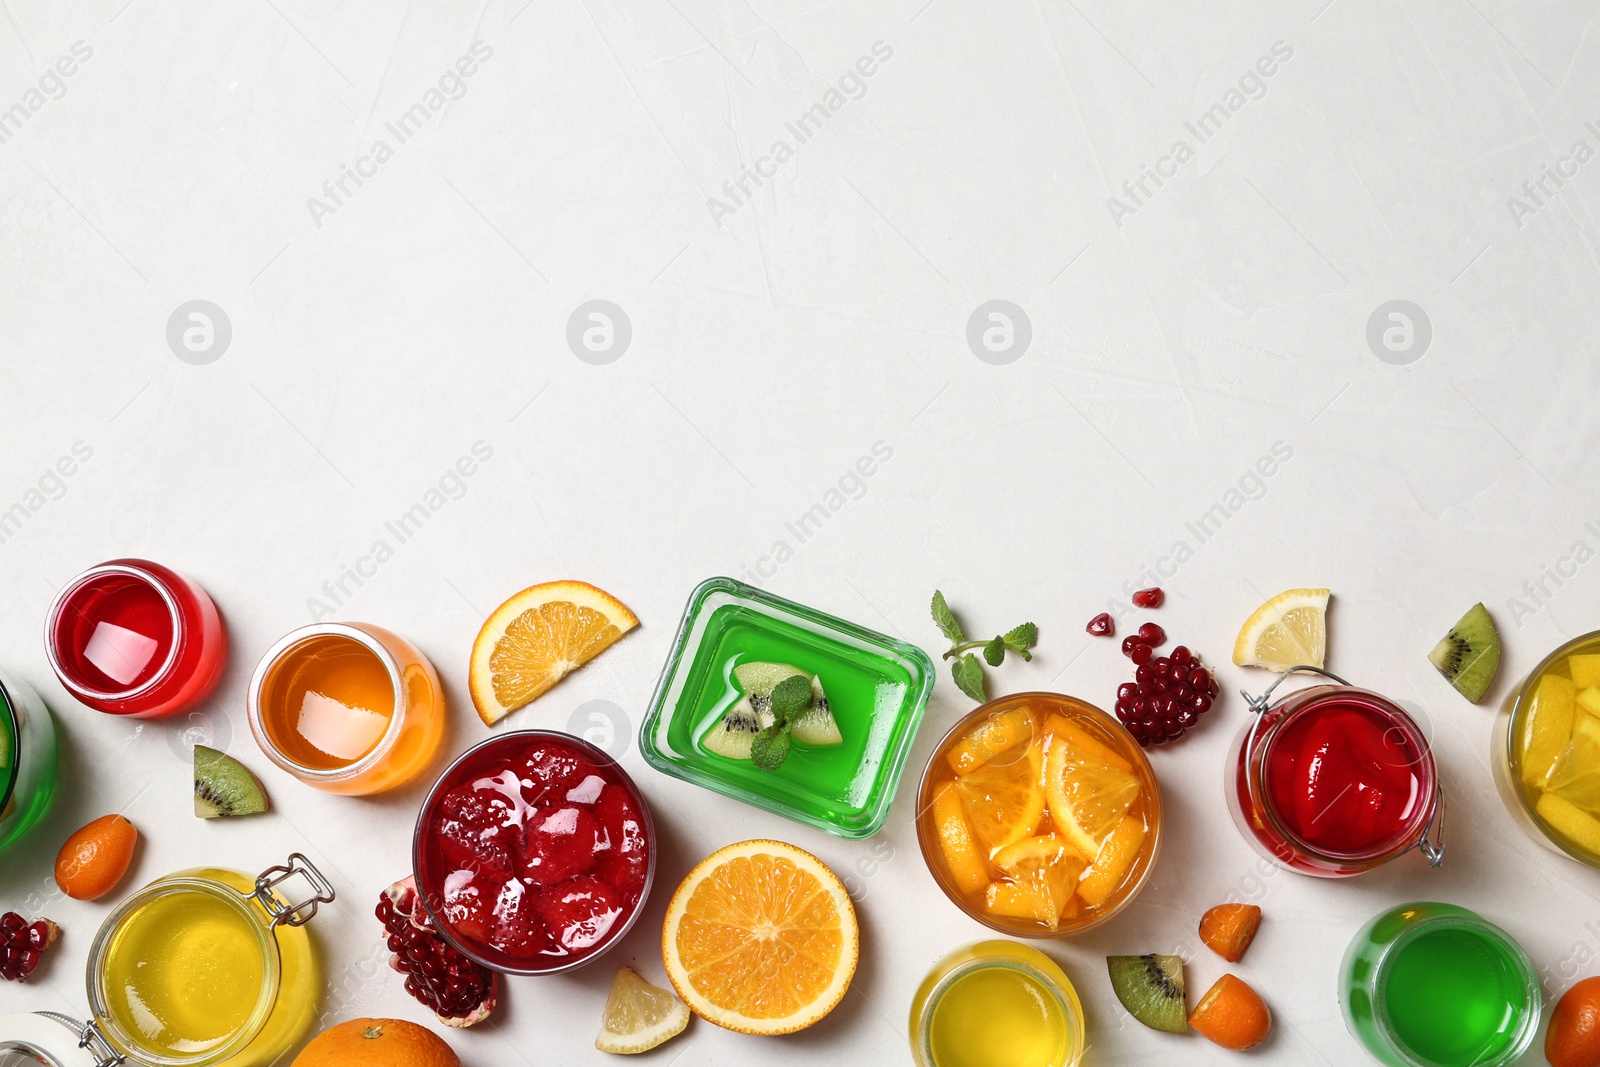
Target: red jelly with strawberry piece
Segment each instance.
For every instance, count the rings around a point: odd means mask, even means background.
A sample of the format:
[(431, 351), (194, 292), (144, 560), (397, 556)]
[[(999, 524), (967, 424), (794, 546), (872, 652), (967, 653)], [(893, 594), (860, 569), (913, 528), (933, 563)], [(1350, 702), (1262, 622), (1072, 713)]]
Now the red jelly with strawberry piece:
[(484, 966), (510, 973), (537, 974), (567, 970), (594, 958), (624, 933), (641, 909), (653, 873), (654, 839), (648, 811), (632, 779), (601, 750), (577, 738), (549, 731), (528, 731), (501, 736), (468, 752), (446, 771), (423, 806), (413, 851), (420, 895), (447, 940)]
[(1410, 850), (1423, 841), (1440, 802), (1435, 764), (1427, 741), (1415, 721), (1396, 705), (1377, 694), (1347, 686), (1323, 686), (1297, 693), (1265, 711), (1253, 740), (1248, 726), (1235, 744), (1235, 787), (1228, 796), (1237, 822), (1265, 853), (1291, 869), (1329, 877), (1360, 873)]

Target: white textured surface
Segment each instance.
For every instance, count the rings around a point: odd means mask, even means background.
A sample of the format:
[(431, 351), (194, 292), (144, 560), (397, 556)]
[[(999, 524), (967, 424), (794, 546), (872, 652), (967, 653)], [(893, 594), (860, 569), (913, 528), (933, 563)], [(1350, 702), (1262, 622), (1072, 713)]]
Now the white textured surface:
[[(107, 906), (54, 899), (49, 864), (57, 842), (89, 818), (124, 808), (146, 836), (128, 887), (207, 859), (255, 870), (303, 848), (333, 874), (342, 898), (318, 925), (338, 1012), (426, 1017), (374, 963), (376, 892), (403, 872), (421, 786), (374, 801), (325, 798), (269, 768), (245, 730), (242, 689), (257, 655), (325, 601), (337, 616), (391, 626), (432, 655), (451, 695), (455, 752), (485, 736), (464, 694), (468, 645), (486, 611), (524, 583), (569, 575), (599, 583), (637, 610), (644, 628), (507, 726), (563, 726), (586, 700), (612, 701), (637, 726), (689, 589), (704, 576), (761, 568), (767, 588), (940, 650), (925, 605), (938, 585), (976, 629), (1040, 623), (1039, 657), (997, 673), (997, 689), (1058, 688), (1107, 704), (1128, 663), (1082, 625), (1156, 567), (1170, 598), (1158, 621), (1216, 663), (1257, 601), (1288, 585), (1332, 585), (1332, 665), (1428, 713), (1451, 800), (1448, 864), (1432, 873), (1414, 858), (1337, 886), (1261, 869), (1221, 809), (1222, 760), (1244, 704), (1231, 696), (1195, 737), (1154, 757), (1168, 803), (1168, 843), (1153, 882), (1118, 922), (1051, 947), (1086, 999), (1095, 1064), (1232, 1061), (1202, 1040), (1155, 1035), (1122, 1016), (1102, 975), (1105, 953), (1195, 949), (1198, 913), (1229, 896), (1260, 900), (1268, 922), (1239, 972), (1274, 1006), (1273, 1064), (1360, 1062), (1334, 1000), (1338, 959), (1352, 931), (1377, 910), (1412, 897), (1457, 901), (1509, 927), (1561, 990), (1600, 948), (1600, 875), (1546, 853), (1510, 823), (1488, 777), (1489, 714), (1456, 698), (1423, 659), (1432, 642), (1477, 598), (1498, 615), (1509, 649), (1496, 696), (1558, 641), (1597, 626), (1596, 228), (1600, 102), (1592, 4), (1448, 3), (926, 3), (284, 0), (0, 2), (0, 109), (22, 104), (0, 147), (0, 509), (24, 506), (0, 547), (0, 658), (44, 691), (66, 733), (65, 795), (33, 842), (0, 862), (0, 903), (61, 919), (67, 939), (33, 984), (0, 988), (0, 1007), (83, 1011), (82, 961)], [(606, 962), (567, 978), (513, 981), (496, 1024), (451, 1037), (469, 1064), (597, 1062), (592, 1035), (614, 965), (631, 961), (659, 982), (658, 920), (675, 881), (712, 847), (756, 834), (782, 837), (819, 852), (861, 893), (862, 967), (843, 1006), (808, 1034), (768, 1044), (696, 1023), (656, 1059), (691, 1064), (908, 1062), (904, 1017), (916, 983), (938, 956), (985, 933), (939, 896), (918, 855), (906, 797), (936, 737), (970, 702), (940, 685), (887, 830), (862, 845), (834, 840), (648, 771), (631, 742), (624, 757), (652, 799), (665, 848), (651, 911)], [(129, 725), (77, 707), (48, 674), (39, 634), (51, 592), (80, 568), (118, 555), (150, 556), (199, 578), (224, 610), (235, 647), (223, 688), (195, 727), (260, 769), (278, 814), (230, 826), (193, 820), (181, 724)], [(992, 367), (968, 351), (967, 318), (995, 297), (1026, 309), (1033, 342), (1019, 362)], [(1420, 361), (1394, 367), (1367, 350), (1368, 316), (1395, 298), (1423, 306), (1434, 336)], [(579, 361), (565, 343), (569, 315), (595, 297), (626, 309), (632, 345), (610, 366)], [(199, 298), (226, 309), (232, 344), (209, 366), (178, 360), (164, 337), (173, 309)], [(802, 140), (787, 128), (880, 43), (863, 90)], [(1176, 174), (1116, 221), (1105, 201), (1149, 164)], [(492, 52), (436, 114), (427, 93), (480, 39)], [(772, 173), (749, 203), (707, 208), (744, 164)], [(350, 196), (307, 207), (349, 165), (371, 174)], [(1547, 166), (1569, 175), (1535, 201), (1506, 201)], [(421, 501), (431, 517), (404, 542), (386, 526)], [(58, 84), (47, 71), (78, 40), (93, 54)], [(447, 471), (480, 440), (493, 456), (459, 483)], [(1230, 117), (1203, 145), (1188, 126), (1219, 102)], [(1197, 993), (1225, 969), (1202, 948), (1188, 971)], [(385, 125), (420, 102), (425, 119), (403, 145)], [(42, 475), (75, 447), (93, 455), (62, 483)], [(821, 502), (830, 518), (803, 541), (787, 525)], [(1279, 441), (1292, 455), (1266, 479), (1251, 472)], [(879, 442), (893, 454), (864, 479), (850, 471)], [(1263, 678), (1225, 666), (1228, 692)]]

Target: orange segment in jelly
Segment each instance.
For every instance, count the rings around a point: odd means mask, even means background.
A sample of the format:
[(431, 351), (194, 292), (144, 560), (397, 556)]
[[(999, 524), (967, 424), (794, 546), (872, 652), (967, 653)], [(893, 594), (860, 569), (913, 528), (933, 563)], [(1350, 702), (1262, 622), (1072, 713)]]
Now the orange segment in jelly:
[(1032, 742), (1035, 730), (1034, 718), (1026, 707), (1005, 710), (983, 720), (970, 730), (947, 751), (946, 758), (952, 770), (959, 776), (970, 773), (1003, 753), (1008, 755), (1016, 746)]
[(943, 855), (949, 872), (959, 888), (965, 893), (977, 893), (989, 883), (988, 869), (969, 828), (961, 804), (961, 799), (953, 784), (947, 784), (941, 788), (934, 801), (933, 814)]
[(1084, 874), (1076, 890), (1087, 905), (1096, 906), (1104, 903), (1123, 882), (1138, 856), (1147, 832), (1141, 820), (1125, 816), (1117, 829), (1101, 847), (1092, 864)]

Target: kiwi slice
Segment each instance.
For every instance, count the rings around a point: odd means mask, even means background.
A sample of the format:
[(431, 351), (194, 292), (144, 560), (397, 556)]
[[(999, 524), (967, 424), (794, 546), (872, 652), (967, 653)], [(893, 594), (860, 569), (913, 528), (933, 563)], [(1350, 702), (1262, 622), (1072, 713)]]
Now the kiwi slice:
[(1180, 956), (1147, 954), (1135, 956), (1107, 956), (1108, 968), (1114, 992), (1126, 1010), (1135, 1018), (1149, 1028), (1171, 1033), (1186, 1033), (1188, 1029), (1186, 1014), (1183, 962)]
[(707, 750), (730, 759), (749, 760), (755, 735), (774, 722), (770, 709), (770, 697), (746, 694), (730, 709), (705, 737), (702, 743)]
[(790, 664), (750, 661), (735, 666), (732, 675), (745, 694), (706, 736), (702, 743), (709, 751), (734, 759), (749, 759), (754, 736), (775, 721), (770, 709), (771, 694), (777, 686), (788, 678), (797, 676), (809, 679), (813, 690), (813, 705), (793, 721), (792, 739), (803, 744), (825, 746), (842, 744), (843, 738), (831, 713), (831, 709), (820, 679)]
[(219, 751), (203, 745), (195, 745), (194, 750), (194, 806), (196, 816), (202, 818), (230, 817), (262, 813), (269, 810), (269, 802), (261, 784), (249, 770), (236, 760)]
[(1429, 655), (1429, 660), (1455, 689), (1473, 703), (1479, 702), (1492, 684), (1498, 669), (1501, 652), (1501, 643), (1495, 624), (1481, 602), (1472, 607), (1436, 646)]

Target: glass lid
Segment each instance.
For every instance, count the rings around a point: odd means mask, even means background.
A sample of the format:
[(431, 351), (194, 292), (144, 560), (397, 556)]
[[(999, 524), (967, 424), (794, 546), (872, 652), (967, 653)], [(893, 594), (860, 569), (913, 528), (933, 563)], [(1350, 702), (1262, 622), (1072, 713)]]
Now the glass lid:
[(52, 1012), (0, 1016), (0, 1067), (36, 1067), (41, 1063), (54, 1067), (113, 1067), (124, 1062), (93, 1029), (73, 1019)]

